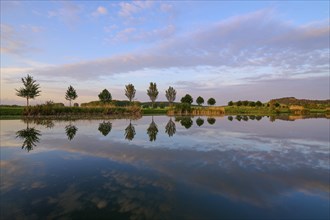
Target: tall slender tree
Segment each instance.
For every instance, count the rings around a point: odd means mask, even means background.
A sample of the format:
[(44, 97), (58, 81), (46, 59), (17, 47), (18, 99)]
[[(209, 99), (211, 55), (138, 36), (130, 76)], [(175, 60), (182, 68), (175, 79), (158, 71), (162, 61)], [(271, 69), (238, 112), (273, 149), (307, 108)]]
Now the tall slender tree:
[(28, 74), (27, 77), (21, 79), (24, 86), (19, 89), (15, 89), (17, 93), (15, 94), (20, 97), (26, 98), (27, 107), (29, 107), (29, 99), (33, 99), (38, 96), (39, 96), (41, 91), (40, 88), (39, 84), (36, 83), (36, 80), (32, 79), (34, 78)]
[(147, 89), (147, 94), (152, 102), (152, 106), (154, 107), (154, 103), (157, 98), (159, 93), (157, 87), (156, 83), (154, 83), (150, 82), (150, 85), (148, 91)]
[(176, 91), (173, 87), (169, 86), (168, 90), (165, 91), (165, 95), (170, 105), (171, 107), (176, 98)]
[(71, 108), (71, 104), (72, 100), (75, 100), (78, 96), (75, 89), (70, 85), (68, 88), (68, 90), (67, 90), (65, 95), (65, 99), (70, 101), (70, 106)]
[(132, 103), (130, 102), (134, 99), (136, 91), (136, 90), (133, 84), (127, 84), (129, 85), (125, 85), (125, 96), (128, 98), (130, 103)]

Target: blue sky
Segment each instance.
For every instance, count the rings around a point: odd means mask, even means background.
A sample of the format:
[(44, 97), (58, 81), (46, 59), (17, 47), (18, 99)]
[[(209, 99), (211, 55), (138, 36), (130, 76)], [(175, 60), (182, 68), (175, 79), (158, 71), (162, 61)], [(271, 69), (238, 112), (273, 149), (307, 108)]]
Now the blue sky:
[(20, 79), (29, 73), (40, 83), (42, 91), (41, 96), (31, 103), (42, 103), (48, 100), (66, 103), (64, 96), (66, 88), (70, 85), (77, 89), (79, 103), (97, 100), (97, 96), (105, 87), (111, 92), (114, 99), (127, 99), (124, 95), (124, 86), (129, 83), (133, 83), (137, 90), (136, 100), (147, 101), (146, 90), (150, 82), (156, 82), (160, 90), (159, 101), (165, 100), (164, 91), (171, 85), (177, 90), (177, 101), (188, 92), (195, 99), (200, 95), (207, 99), (211, 97), (216, 98), (218, 104), (225, 104), (230, 100), (241, 100), (245, 99), (267, 101), (272, 98), (294, 96), (298, 98), (321, 99), (329, 99), (329, 1), (157, 1), (53, 1), (1, 1), (1, 104), (24, 104), (25, 100), (15, 96), (15, 89), (21, 86)]

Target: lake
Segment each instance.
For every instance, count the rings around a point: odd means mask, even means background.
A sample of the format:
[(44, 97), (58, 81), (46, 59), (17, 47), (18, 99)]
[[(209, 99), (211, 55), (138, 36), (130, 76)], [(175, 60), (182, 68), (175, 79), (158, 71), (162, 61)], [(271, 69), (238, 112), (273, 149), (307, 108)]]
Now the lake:
[(329, 219), (329, 162), (329, 119), (323, 118), (302, 119), (291, 121), (265, 117), (195, 117), (191, 118), (159, 116), (144, 116), (138, 120), (121, 119), (105, 120), (43, 121), (1, 120), (1, 219), (179, 219)]

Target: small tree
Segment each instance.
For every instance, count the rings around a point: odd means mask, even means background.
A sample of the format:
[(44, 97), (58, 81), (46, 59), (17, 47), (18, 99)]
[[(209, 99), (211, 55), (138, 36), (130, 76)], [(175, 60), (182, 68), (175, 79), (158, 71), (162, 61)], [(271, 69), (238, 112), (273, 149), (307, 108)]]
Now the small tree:
[(129, 85), (125, 85), (125, 96), (128, 98), (130, 103), (132, 103), (130, 102), (134, 99), (136, 91), (136, 90), (133, 84), (127, 84)]
[(211, 106), (215, 105), (216, 102), (214, 98), (209, 98), (207, 102), (208, 105), (213, 105)]
[(148, 91), (147, 89), (147, 94), (152, 102), (152, 106), (154, 107), (154, 103), (157, 98), (159, 93), (157, 87), (156, 83), (154, 83), (150, 82), (150, 85)]
[(228, 104), (228, 106), (233, 106), (234, 105), (233, 101), (229, 101)]
[(26, 98), (27, 102), (27, 107), (29, 107), (29, 99), (33, 99), (41, 94), (39, 83), (38, 85), (34, 79), (33, 81), (33, 77), (29, 75), (27, 75), (27, 77), (21, 79), (24, 86), (19, 89), (15, 89), (17, 93), (15, 94), (20, 97)]
[(196, 99), (196, 103), (200, 106), (204, 103), (204, 99), (200, 96)]
[(243, 106), (247, 106), (249, 103), (250, 102), (246, 100), (245, 99), (242, 103)]
[(65, 95), (65, 99), (70, 101), (70, 108), (71, 106), (71, 101), (76, 99), (78, 96), (75, 89), (70, 85), (68, 88), (68, 90), (67, 90)]
[(186, 103), (190, 105), (191, 105), (192, 101), (193, 103), (193, 97), (192, 99), (191, 95), (187, 94), (185, 96), (181, 98), (181, 103)]
[(107, 102), (111, 102), (112, 98), (111, 93), (106, 89), (104, 89), (98, 96), (101, 102), (105, 103)]
[(242, 101), (238, 101), (236, 104), (237, 106), (241, 106), (242, 105)]
[(259, 107), (262, 106), (262, 103), (259, 101), (258, 101), (254, 104), (257, 104), (255, 105)]
[(174, 88), (170, 86), (168, 89), (168, 90), (165, 91), (165, 95), (171, 107), (173, 105), (171, 104), (175, 101), (176, 97), (176, 90)]

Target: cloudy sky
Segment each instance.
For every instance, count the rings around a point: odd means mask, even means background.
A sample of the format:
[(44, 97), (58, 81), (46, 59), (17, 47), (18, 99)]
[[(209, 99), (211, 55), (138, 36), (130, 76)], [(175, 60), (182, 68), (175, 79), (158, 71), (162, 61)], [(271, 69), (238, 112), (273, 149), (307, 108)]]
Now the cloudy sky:
[(68, 104), (64, 98), (67, 87), (71, 85), (77, 90), (79, 103), (97, 100), (97, 95), (105, 88), (111, 92), (114, 99), (125, 99), (124, 86), (129, 83), (134, 84), (137, 90), (136, 100), (147, 101), (146, 90), (150, 82), (156, 82), (160, 92), (158, 101), (166, 100), (163, 92), (171, 85), (177, 90), (177, 101), (188, 92), (195, 99), (200, 95), (207, 99), (213, 96), (221, 106), (231, 100), (245, 99), (267, 101), (272, 98), (292, 96), (299, 98), (318, 99), (329, 99), (329, 1), (257, 1), (253, 2), (245, 1), (130, 1), (126, 2), (92, 1), (58, 1), (54, 2), (38, 1), (1, 1), (1, 104), (24, 104), (25, 100), (15, 95), (15, 89), (21, 86), (20, 78), (30, 74), (37, 80), (41, 87), (42, 93), (32, 104), (39, 104), (49, 100)]

